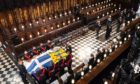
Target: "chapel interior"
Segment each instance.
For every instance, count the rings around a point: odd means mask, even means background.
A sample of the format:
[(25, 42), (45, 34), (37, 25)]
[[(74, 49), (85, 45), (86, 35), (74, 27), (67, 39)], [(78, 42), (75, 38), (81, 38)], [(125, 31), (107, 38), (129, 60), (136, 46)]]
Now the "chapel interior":
[(140, 0), (0, 0), (0, 84), (140, 84)]

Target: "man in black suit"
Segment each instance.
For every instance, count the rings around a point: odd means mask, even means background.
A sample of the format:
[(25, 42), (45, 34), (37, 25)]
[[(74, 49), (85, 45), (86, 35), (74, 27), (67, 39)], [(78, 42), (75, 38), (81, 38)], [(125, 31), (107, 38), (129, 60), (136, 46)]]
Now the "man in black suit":
[(112, 30), (112, 26), (107, 26), (105, 37), (106, 40), (109, 38)]
[(22, 59), (19, 59), (18, 61), (18, 65), (20, 72), (19, 72), (23, 82), (26, 84), (28, 84), (28, 82), (26, 78), (27, 71), (24, 65), (23, 66), (23, 62)]
[(100, 58), (101, 62), (104, 58), (105, 50), (104, 48), (102, 49), (101, 47), (100, 53), (101, 51)]
[(122, 17), (119, 17), (117, 20), (117, 27), (116, 32), (119, 32), (120, 30), (120, 29), (122, 22)]
[(74, 6), (73, 14), (77, 17), (79, 17), (80, 13), (80, 5), (78, 4), (76, 4), (75, 8)]
[(105, 38), (107, 40), (110, 36), (110, 34), (112, 30), (112, 19), (110, 15), (106, 23), (107, 26)]
[(132, 7), (131, 12), (131, 17), (134, 18), (135, 18), (136, 14), (136, 13)]
[(112, 24), (112, 17), (110, 15), (108, 19), (107, 20), (107, 24), (106, 22), (107, 27), (111, 26)]
[(97, 21), (96, 26), (96, 35), (98, 39), (99, 37), (99, 32), (101, 29), (101, 25), (100, 21)]
[(100, 49), (97, 49), (97, 51), (96, 60), (100, 59), (101, 61), (101, 53)]
[(130, 13), (129, 12), (125, 18), (125, 23), (128, 24), (127, 22), (132, 20), (131, 19)]

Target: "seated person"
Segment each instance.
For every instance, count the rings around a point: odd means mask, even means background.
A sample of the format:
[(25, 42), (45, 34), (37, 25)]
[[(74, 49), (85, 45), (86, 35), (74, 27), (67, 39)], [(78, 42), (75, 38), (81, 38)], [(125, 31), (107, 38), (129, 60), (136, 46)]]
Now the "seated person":
[(115, 46), (112, 42), (110, 47), (112, 50), (113, 52), (115, 50)]
[(91, 58), (89, 60), (88, 65), (93, 65), (94, 61), (95, 61), (94, 56), (95, 55), (91, 54)]
[(65, 61), (61, 56), (61, 65), (60, 65), (63, 69), (65, 66)]
[(35, 48), (37, 47), (33, 47), (32, 49), (33, 57), (35, 55), (39, 55), (39, 51)]
[(75, 76), (71, 75), (67, 78), (66, 84), (71, 84), (72, 79), (74, 79), (74, 77)]
[(39, 48), (40, 52), (45, 52), (46, 50), (46, 48), (44, 44), (42, 43), (40, 43), (40, 50)]
[(26, 51), (24, 51), (24, 57), (26, 61), (30, 61), (31, 59), (31, 55), (28, 55), (30, 54)]
[(98, 48), (97, 51), (96, 58), (99, 59), (100, 59), (101, 55), (101, 52)]
[(107, 49), (105, 49), (105, 53), (108, 57), (109, 53), (109, 50)]
[(53, 48), (53, 44), (49, 39), (47, 42), (46, 49), (49, 50), (49, 49)]
[(106, 49), (103, 49), (101, 47), (100, 53), (101, 51), (100, 57), (101, 62), (104, 58), (105, 50)]

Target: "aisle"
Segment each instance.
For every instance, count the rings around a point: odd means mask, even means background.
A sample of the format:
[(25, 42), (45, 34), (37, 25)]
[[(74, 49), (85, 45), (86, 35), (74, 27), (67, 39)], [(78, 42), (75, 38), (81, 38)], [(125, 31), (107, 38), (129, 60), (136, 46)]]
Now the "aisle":
[[(96, 32), (94, 31), (89, 30), (87, 34), (83, 36), (77, 37), (77, 38), (72, 40), (67, 43), (72, 46), (73, 50), (73, 53), (71, 53), (75, 56), (73, 58), (72, 69), (74, 69), (83, 63), (86, 64), (88, 63), (88, 61), (90, 58), (91, 53), (96, 54), (96, 50), (99, 48), (104, 48), (108, 47), (111, 41), (118, 36), (119, 36), (120, 33), (117, 33), (116, 30), (116, 25), (117, 27), (116, 23), (117, 24), (115, 20), (112, 25), (113, 26), (111, 36), (108, 40), (102, 41), (101, 41), (98, 39), (96, 39)], [(101, 29), (99, 36), (100, 37), (104, 36), (106, 32), (105, 33), (106, 27), (107, 26), (103, 26)]]
[(19, 70), (12, 60), (11, 59), (2, 49), (1, 47), (0, 50), (0, 84), (24, 84), (22, 81), (21, 77), (19, 75)]

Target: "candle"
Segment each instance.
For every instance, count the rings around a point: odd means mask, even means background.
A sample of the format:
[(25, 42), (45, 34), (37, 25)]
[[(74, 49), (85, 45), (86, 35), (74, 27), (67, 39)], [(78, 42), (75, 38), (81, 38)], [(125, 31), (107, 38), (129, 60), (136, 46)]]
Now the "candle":
[(101, 15), (104, 17), (104, 14)]
[(24, 31), (24, 25), (23, 25), (21, 27)]
[(100, 60), (100, 59), (98, 59), (97, 61), (99, 64)]
[(53, 30), (53, 27), (50, 28)]
[(45, 28), (44, 32), (46, 33), (47, 31)]
[(67, 14), (67, 12), (65, 12), (65, 17)]
[(15, 27), (14, 29), (15, 33), (17, 30)]
[(138, 26), (137, 29), (140, 29), (140, 26)]
[(92, 68), (92, 66), (90, 64), (89, 67), (90, 71)]
[[(57, 18), (56, 14), (55, 17), (56, 18)], [(61, 17), (61, 16), (60, 15), (60, 17)]]
[(65, 22), (63, 22), (63, 26), (65, 26)]
[(124, 40), (126, 41), (127, 39), (125, 36)]
[(69, 14), (71, 14), (71, 11), (69, 11)]
[(68, 24), (70, 24), (70, 20), (69, 19)]
[(108, 55), (104, 54), (104, 58), (106, 58), (106, 56)]
[(74, 78), (73, 80), (72, 78), (71, 83), (74, 84), (75, 82)]
[(37, 32), (38, 35), (40, 35), (40, 32)]
[(29, 23), (30, 26), (32, 26), (32, 23)]
[(73, 19), (73, 22), (75, 22), (75, 19)]
[(62, 14), (60, 12), (60, 17), (62, 17)]
[(45, 19), (43, 19), (43, 22), (45, 22)]
[(37, 24), (40, 22), (36, 21)]
[(53, 18), (49, 17), (49, 21), (50, 20)]
[(113, 71), (112, 76), (114, 79), (115, 74)]
[(120, 40), (119, 44), (121, 45), (122, 43)]
[(119, 47), (117, 46), (119, 45), (115, 45), (115, 48)]
[(22, 36), (21, 41), (24, 42), (24, 38)]
[(58, 23), (57, 27), (59, 28), (60, 26)]
[(130, 38), (131, 36), (129, 33), (128, 37)]
[(29, 36), (31, 40), (32, 36), (32, 35), (30, 34)]
[(79, 20), (79, 17), (76, 19)]
[(89, 15), (89, 12), (87, 12), (87, 15)]

